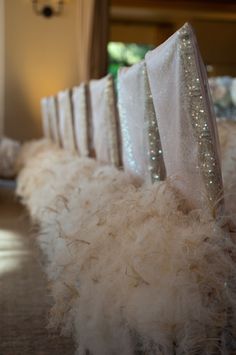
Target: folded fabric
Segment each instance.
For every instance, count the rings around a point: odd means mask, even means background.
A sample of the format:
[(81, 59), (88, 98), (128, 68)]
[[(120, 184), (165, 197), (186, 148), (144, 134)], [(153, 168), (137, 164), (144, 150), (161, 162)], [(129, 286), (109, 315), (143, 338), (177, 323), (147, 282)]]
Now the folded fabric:
[(153, 182), (164, 179), (165, 175), (165, 169), (163, 160), (161, 142), (155, 113), (146, 70), (146, 66), (143, 61), (129, 68), (122, 68), (119, 73), (118, 79), (119, 105), (120, 120), (121, 124), (122, 143), (123, 159), (124, 169), (133, 175), (138, 177), (140, 181)]
[(161, 45), (152, 51), (148, 52), (145, 58), (147, 65), (147, 70), (160, 134), (167, 177), (174, 177), (173, 182), (176, 188), (181, 192), (188, 202), (190, 208), (200, 208), (207, 204), (214, 215), (221, 214), (223, 188), (222, 183), (215, 118), (209, 92), (207, 76), (199, 51), (194, 33), (190, 25), (186, 24)]
[(109, 163), (118, 167), (121, 165), (120, 141), (120, 137), (118, 117), (118, 113), (116, 105), (116, 100), (114, 86), (112, 76), (109, 75), (99, 80), (92, 80), (89, 84), (89, 89), (91, 100), (91, 110), (94, 133), (94, 147), (97, 160), (103, 163)]
[(59, 118), (59, 130), (63, 148), (72, 152), (76, 152), (76, 144), (75, 142), (73, 117), (72, 113), (71, 94), (69, 90), (60, 91), (57, 95), (58, 108)]
[(0, 177), (5, 178), (13, 178), (16, 176), (17, 170), (17, 161), (20, 150), (20, 146), (21, 147), (19, 142), (5, 137), (1, 138), (0, 139)]
[(87, 157), (91, 155), (91, 139), (92, 141), (91, 132), (90, 124), (91, 126), (89, 108), (88, 93), (87, 84), (82, 84), (79, 86), (73, 88), (72, 101), (73, 103), (74, 121), (75, 136), (77, 148), (80, 156), (83, 157)]
[(43, 136), (48, 139), (50, 139), (52, 138), (52, 134), (51, 130), (49, 114), (48, 99), (49, 98), (45, 97), (41, 99), (41, 108), (42, 118), (43, 132)]
[(50, 96), (49, 98), (48, 96), (48, 109), (49, 119), (51, 130), (51, 137), (54, 142), (59, 146), (61, 145), (61, 143), (59, 131), (59, 122), (58, 111), (56, 103), (56, 99), (54, 96)]

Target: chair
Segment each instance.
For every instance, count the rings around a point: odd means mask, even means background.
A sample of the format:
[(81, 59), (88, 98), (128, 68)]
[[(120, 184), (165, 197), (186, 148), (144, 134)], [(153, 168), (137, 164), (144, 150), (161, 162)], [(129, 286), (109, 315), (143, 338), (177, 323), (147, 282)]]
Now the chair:
[(71, 92), (68, 90), (63, 90), (65, 91), (60, 91), (57, 95), (58, 110), (59, 118), (59, 130), (63, 148), (74, 153), (75, 151), (76, 153), (76, 145), (74, 131), (73, 115), (72, 111)]
[(92, 80), (89, 84), (89, 89), (91, 106), (91, 110), (93, 129), (93, 136), (96, 159), (102, 163), (108, 163), (118, 167), (122, 166), (121, 165), (120, 138), (118, 115), (116, 104), (116, 97), (112, 75), (109, 75), (99, 80)]

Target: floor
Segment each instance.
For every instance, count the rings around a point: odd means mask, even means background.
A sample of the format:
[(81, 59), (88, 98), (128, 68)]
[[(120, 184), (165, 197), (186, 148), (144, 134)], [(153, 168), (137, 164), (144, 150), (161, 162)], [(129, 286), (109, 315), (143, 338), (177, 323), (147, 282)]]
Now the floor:
[(15, 199), (13, 192), (4, 189), (0, 189), (0, 355), (44, 355), (48, 354), (53, 355), (70, 355), (74, 354), (74, 346), (72, 340), (62, 336), (57, 332), (51, 330), (47, 330), (48, 316), (52, 300), (48, 294), (47, 283), (40, 261), (42, 256), (36, 246), (35, 237), (26, 212), (20, 204)]

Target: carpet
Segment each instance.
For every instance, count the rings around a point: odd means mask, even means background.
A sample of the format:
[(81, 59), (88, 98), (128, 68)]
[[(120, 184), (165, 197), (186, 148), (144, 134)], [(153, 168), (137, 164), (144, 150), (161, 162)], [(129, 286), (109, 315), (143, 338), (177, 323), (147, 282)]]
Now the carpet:
[(12, 192), (2, 189), (0, 192), (0, 355), (44, 355), (48, 354), (53, 355), (70, 355), (74, 354), (74, 345), (72, 339), (61, 336), (59, 331), (54, 331), (47, 329), (48, 317), (52, 300), (49, 295), (47, 281), (42, 266), (42, 256), (36, 245), (34, 235), (31, 231), (31, 226), (26, 212), (20, 204), (16, 201)]

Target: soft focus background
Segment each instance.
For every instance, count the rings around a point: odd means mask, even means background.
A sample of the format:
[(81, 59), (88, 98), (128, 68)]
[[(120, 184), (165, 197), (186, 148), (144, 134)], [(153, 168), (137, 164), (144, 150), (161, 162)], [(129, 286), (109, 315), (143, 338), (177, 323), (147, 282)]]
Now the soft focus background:
[[(55, 94), (62, 89), (76, 85), (83, 79), (80, 73), (81, 67), (79, 63), (84, 53), (83, 46), (84, 39), (79, 36), (79, 29), (81, 25), (80, 0), (65, 0), (65, 4), (61, 15), (47, 19), (34, 13), (32, 9), (32, 2), (28, 0), (0, 0), (1, 29), (0, 36), (0, 131), (4, 120), (4, 133), (8, 136), (23, 141), (33, 138), (40, 137), (42, 133), (39, 102), (42, 97)], [(158, 45), (179, 28), (184, 22), (188, 21), (194, 26), (198, 39), (201, 51), (210, 77), (227, 76), (236, 77), (236, 1), (230, 0), (187, 0), (183, 1), (153, 0), (111, 0), (109, 6), (108, 39), (109, 64), (106, 70), (116, 74), (120, 65), (129, 65), (141, 59), (146, 51)], [(212, 83), (218, 116), (235, 115), (235, 104), (231, 78), (224, 78)], [(56, 4), (56, 0), (47, 1), (39, 0), (40, 4)], [(100, 8), (104, 2), (100, 0)]]

